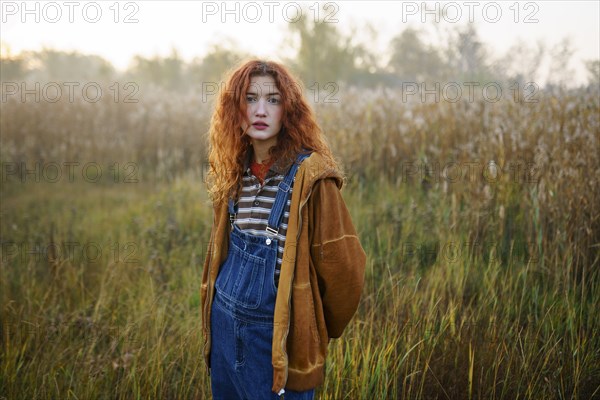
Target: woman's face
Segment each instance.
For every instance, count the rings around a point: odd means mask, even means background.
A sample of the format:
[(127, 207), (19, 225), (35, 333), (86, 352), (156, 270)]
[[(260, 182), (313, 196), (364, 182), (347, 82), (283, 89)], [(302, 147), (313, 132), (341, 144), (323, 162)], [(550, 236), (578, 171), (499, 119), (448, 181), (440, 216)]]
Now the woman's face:
[[(282, 126), (282, 119), (283, 109), (281, 95), (272, 76), (256, 76), (251, 78), (250, 84), (246, 94), (246, 115), (251, 124), (246, 132), (249, 137), (250, 135), (253, 145), (259, 144), (268, 148), (277, 143), (277, 136)], [(244, 131), (248, 126), (247, 122), (243, 121), (241, 126)]]

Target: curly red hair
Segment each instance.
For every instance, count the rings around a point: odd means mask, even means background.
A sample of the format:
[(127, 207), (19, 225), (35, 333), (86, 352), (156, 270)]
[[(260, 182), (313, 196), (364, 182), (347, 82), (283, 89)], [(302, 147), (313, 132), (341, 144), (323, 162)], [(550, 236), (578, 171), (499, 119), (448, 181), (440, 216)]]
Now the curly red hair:
[(277, 144), (269, 149), (269, 156), (278, 159), (282, 157), (293, 158), (304, 149), (309, 149), (320, 154), (325, 158), (327, 166), (342, 172), (317, 122), (313, 111), (303, 95), (303, 87), (299, 79), (293, 76), (287, 68), (277, 62), (252, 59), (242, 63), (228, 73), (225, 86), (221, 88), (211, 120), (209, 135), (209, 166), (207, 185), (209, 194), (214, 203), (225, 201), (230, 197), (238, 198), (241, 190), (244, 158), (251, 145), (251, 139), (241, 127), (241, 122), (246, 118), (246, 93), (252, 77), (259, 76), (272, 76), (281, 95), (283, 108), (282, 119), (282, 128), (278, 135)]

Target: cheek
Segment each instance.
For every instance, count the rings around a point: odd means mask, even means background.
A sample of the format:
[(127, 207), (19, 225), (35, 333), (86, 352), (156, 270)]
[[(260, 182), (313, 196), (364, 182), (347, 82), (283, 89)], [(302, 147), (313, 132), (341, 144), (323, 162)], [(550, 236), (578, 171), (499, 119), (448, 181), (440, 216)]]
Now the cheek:
[(249, 107), (246, 107), (246, 111), (240, 114), (239, 119), (240, 120), (239, 123), (244, 130), (248, 125), (247, 121), (251, 119), (251, 111)]
[(279, 109), (276, 115), (279, 125), (282, 125), (283, 123), (283, 110)]

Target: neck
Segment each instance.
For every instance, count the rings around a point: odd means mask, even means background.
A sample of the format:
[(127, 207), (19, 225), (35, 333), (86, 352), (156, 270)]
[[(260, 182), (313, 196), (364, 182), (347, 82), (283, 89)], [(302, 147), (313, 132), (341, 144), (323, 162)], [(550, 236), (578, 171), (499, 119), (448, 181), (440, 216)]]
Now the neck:
[(264, 141), (254, 140), (253, 139), (252, 144), (254, 155), (254, 161), (258, 163), (262, 163), (270, 158), (268, 151), (272, 146), (276, 145), (276, 137), (274, 137), (275, 140)]

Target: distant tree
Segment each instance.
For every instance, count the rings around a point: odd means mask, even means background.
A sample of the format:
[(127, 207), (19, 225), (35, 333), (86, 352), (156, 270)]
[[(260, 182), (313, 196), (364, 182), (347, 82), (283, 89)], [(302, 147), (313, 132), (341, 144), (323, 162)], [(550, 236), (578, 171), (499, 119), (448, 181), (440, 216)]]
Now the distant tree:
[[(354, 62), (354, 66), (347, 81), (351, 84), (364, 87), (389, 86), (393, 83), (393, 78), (385, 68), (385, 59), (381, 55), (374, 52), (370, 44), (377, 41), (378, 32), (373, 25), (368, 23), (364, 26), (351, 28), (349, 47), (353, 56)], [(355, 38), (360, 38), (363, 40), (354, 42)]]
[(8, 81), (22, 80), (25, 78), (27, 71), (25, 63), (25, 60), (22, 55), (12, 55), (10, 47), (6, 44), (2, 42), (1, 46), (0, 71), (0, 80), (5, 82)]
[(591, 85), (599, 85), (600, 83), (600, 60), (589, 60), (585, 62), (585, 63), (588, 74), (588, 84)]
[(565, 87), (572, 78), (574, 74), (574, 72), (569, 66), (572, 56), (575, 51), (571, 39), (565, 37), (550, 50), (550, 65), (547, 82), (548, 84), (559, 87)]
[(489, 54), (480, 38), (476, 29), (473, 24), (469, 24), (464, 27), (459, 29), (449, 36), (448, 44), (445, 53), (446, 62), (450, 71), (449, 79), (454, 79), (466, 81), (474, 81), (481, 82), (491, 80), (495, 78), (493, 73), (488, 66)]
[(401, 81), (415, 81), (436, 80), (441, 78), (445, 73), (445, 66), (438, 50), (430, 45), (426, 45), (421, 38), (421, 32), (409, 27), (391, 40), (390, 47), (392, 56), (388, 64), (389, 70), (397, 76)]
[(45, 48), (40, 51), (27, 51), (13, 57), (2, 58), (2, 79), (28, 79), (32, 80), (65, 82), (70, 81), (110, 81), (115, 75), (115, 70), (111, 63), (99, 56), (82, 54), (76, 51), (68, 52)]
[(66, 52), (49, 49), (43, 49), (41, 52), (37, 53), (35, 58), (44, 66), (44, 70), (48, 75), (49, 79), (68, 80), (72, 79), (79, 80), (110, 80), (114, 73), (114, 69), (111, 63), (99, 56), (95, 55), (84, 55), (77, 52)]
[(335, 24), (319, 21), (314, 21), (310, 18), (302, 18), (298, 21), (288, 24), (289, 32), (299, 44), (297, 54), (294, 60), (288, 60), (308, 87), (314, 84), (324, 85), (330, 82), (348, 82), (356, 71), (355, 60), (355, 50), (351, 44), (351, 39), (342, 37), (336, 29)]
[(164, 58), (157, 56), (150, 58), (146, 58), (140, 55), (134, 56), (131, 66), (127, 70), (126, 75), (129, 79), (133, 79), (142, 84), (153, 84), (164, 87), (169, 89), (178, 90), (185, 87), (185, 63), (180, 57), (176, 49), (173, 48), (170, 55)]
[(542, 41), (538, 41), (535, 46), (529, 46), (522, 40), (517, 40), (508, 50), (504, 55), (495, 61), (492, 68), (494, 75), (506, 81), (515, 82), (522, 85), (528, 82), (537, 82), (539, 78), (538, 74), (546, 53), (546, 44)]
[(13, 58), (2, 58), (0, 61), (0, 81), (7, 81), (22, 80), (26, 78), (27, 72), (23, 58), (19, 57)]
[(248, 53), (224, 48), (214, 45), (204, 57), (194, 59), (189, 66), (188, 73), (191, 83), (196, 85), (209, 82), (219, 84), (223, 78), (225, 73), (236, 65), (242, 59), (249, 57)]

